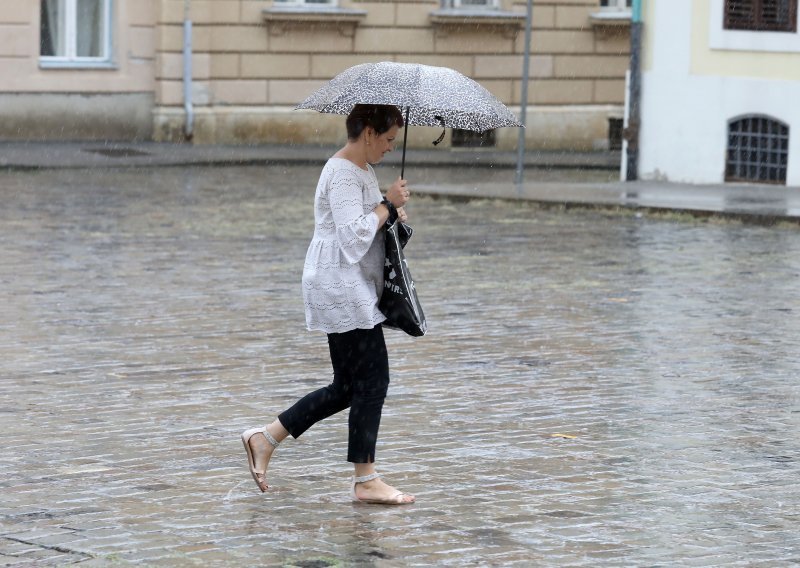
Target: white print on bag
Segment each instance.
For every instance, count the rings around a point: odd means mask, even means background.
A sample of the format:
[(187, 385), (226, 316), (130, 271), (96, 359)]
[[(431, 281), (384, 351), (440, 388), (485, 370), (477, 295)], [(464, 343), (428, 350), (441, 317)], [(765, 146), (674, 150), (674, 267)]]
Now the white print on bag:
[[(389, 280), (385, 280), (384, 287), (393, 293), (400, 294), (403, 292), (401, 287), (390, 281), (395, 279), (397, 275), (393, 267), (389, 275)], [(410, 283), (409, 290), (413, 290), (415, 286), (413, 280)], [(391, 264), (387, 260), (387, 265)]]
[(386, 281), (385, 284), (385, 288), (389, 290), (391, 292), (397, 294), (402, 294), (402, 288), (399, 286), (388, 281)]
[[(385, 259), (385, 266), (391, 267), (391, 270), (388, 276), (389, 280), (385, 280), (385, 289), (387, 289), (391, 292), (397, 294), (402, 294), (403, 291), (401, 287), (390, 281), (396, 278), (397, 274), (391, 263), (389, 259)], [(412, 285), (413, 288), (413, 282)]]
[[(401, 287), (391, 282), (391, 280), (394, 280), (396, 276), (396, 272), (392, 266), (389, 276), (389, 280), (385, 280), (385, 289), (387, 289), (391, 292), (397, 294), (403, 293)], [(386, 266), (391, 266), (390, 262), (387, 258), (386, 262)]]

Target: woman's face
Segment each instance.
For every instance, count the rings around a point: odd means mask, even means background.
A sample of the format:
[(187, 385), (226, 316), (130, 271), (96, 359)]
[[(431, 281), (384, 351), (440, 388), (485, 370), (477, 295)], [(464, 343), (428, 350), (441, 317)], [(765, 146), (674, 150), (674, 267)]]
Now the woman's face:
[(380, 162), (386, 153), (394, 149), (394, 145), (400, 128), (394, 124), (387, 132), (378, 135), (370, 128), (367, 139), (369, 143), (367, 146), (367, 159), (369, 163), (376, 164)]

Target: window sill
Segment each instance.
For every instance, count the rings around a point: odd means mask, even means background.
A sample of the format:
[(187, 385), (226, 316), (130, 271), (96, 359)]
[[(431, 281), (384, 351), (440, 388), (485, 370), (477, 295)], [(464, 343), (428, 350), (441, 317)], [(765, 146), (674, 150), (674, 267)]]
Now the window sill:
[(486, 31), (495, 30), (500, 31), (505, 37), (514, 38), (524, 25), (527, 16), (523, 13), (491, 9), (481, 9), (449, 8), (434, 11), (430, 13), (430, 21), (439, 36), (445, 35), (449, 32), (461, 29), (469, 29), (482, 28)]
[(263, 17), (267, 24), (269, 32), (274, 35), (282, 35), (288, 26), (301, 27), (314, 27), (335, 28), (344, 36), (353, 37), (356, 27), (367, 15), (366, 11), (338, 7), (302, 6), (277, 6), (271, 8), (267, 8), (262, 11)]
[(78, 70), (117, 70), (118, 66), (113, 62), (108, 61), (98, 62), (68, 61), (53, 61), (39, 59), (39, 69), (55, 69)]
[(630, 10), (605, 10), (603, 11), (595, 12), (590, 15), (590, 20), (593, 27), (598, 28), (610, 28), (629, 27), (631, 23), (632, 13)]

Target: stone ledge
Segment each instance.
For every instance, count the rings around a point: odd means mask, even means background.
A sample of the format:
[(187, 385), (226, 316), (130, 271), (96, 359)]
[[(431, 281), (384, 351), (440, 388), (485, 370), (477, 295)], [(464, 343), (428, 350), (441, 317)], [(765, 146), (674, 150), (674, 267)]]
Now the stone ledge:
[(479, 27), (486, 31), (495, 30), (512, 39), (524, 26), (526, 15), (523, 13), (499, 10), (477, 9), (446, 8), (430, 12), (430, 22), (434, 27), (437, 35), (442, 36), (446, 35), (450, 32), (462, 29)]
[(286, 7), (277, 7), (267, 8), (262, 11), (263, 17), (267, 24), (269, 33), (275, 35), (282, 35), (288, 27), (320, 27), (337, 29), (344, 36), (353, 37), (357, 26), (367, 16), (367, 12), (363, 10), (350, 9), (332, 6), (326, 7), (284, 6)]
[(632, 14), (630, 10), (609, 10), (605, 11), (594, 12), (590, 16), (590, 20), (593, 27), (598, 28), (610, 28), (629, 27), (631, 23)]

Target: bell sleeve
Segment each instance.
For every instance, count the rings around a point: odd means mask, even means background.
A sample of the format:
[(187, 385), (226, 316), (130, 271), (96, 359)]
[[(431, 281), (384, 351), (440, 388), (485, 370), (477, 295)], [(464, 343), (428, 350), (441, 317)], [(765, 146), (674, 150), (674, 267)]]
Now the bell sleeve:
[(363, 184), (354, 172), (342, 171), (336, 173), (332, 178), (329, 192), (330, 208), (336, 228), (336, 235), (343, 255), (348, 263), (356, 264), (364, 257), (370, 248), (378, 230), (379, 220), (378, 215), (372, 211), (365, 213), (364, 208)]

